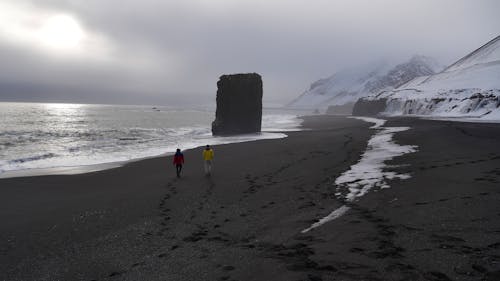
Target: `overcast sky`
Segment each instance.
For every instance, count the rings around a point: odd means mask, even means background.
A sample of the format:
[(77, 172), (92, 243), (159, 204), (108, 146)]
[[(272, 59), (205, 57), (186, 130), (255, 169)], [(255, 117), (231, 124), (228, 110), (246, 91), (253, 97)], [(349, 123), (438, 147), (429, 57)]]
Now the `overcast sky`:
[(301, 94), (315, 80), (329, 76), (344, 67), (385, 58), (403, 62), (415, 53), (436, 58), (443, 64), (451, 63), (500, 34), (500, 1), (494, 0), (344, 0), (133, 0), (0, 0), (0, 100), (49, 101), (95, 103), (136, 104), (214, 104), (217, 78), (222, 74), (256, 72), (262, 74), (264, 85), (264, 100), (267, 105), (284, 104)]

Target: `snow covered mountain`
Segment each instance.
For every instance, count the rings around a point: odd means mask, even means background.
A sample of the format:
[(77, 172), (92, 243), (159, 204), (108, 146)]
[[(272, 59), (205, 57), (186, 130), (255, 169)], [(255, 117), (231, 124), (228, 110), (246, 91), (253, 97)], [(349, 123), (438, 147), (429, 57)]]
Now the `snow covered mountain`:
[[(396, 89), (379, 93), (362, 99), (355, 105), (353, 114), (374, 113), (380, 110), (385, 115), (428, 115), (440, 117), (456, 117), (479, 118), (485, 120), (500, 120), (500, 35), (486, 44), (434, 75), (418, 77), (401, 86)], [(381, 103), (386, 105), (381, 107)]]
[(438, 64), (433, 60), (427, 57), (421, 56), (414, 56), (408, 61), (404, 63), (396, 65), (385, 62), (380, 62), (356, 68), (347, 69), (340, 71), (328, 78), (319, 80), (311, 84), (310, 88), (286, 106), (290, 108), (311, 109), (318, 109), (323, 110), (330, 106), (352, 106), (359, 98), (374, 94), (384, 90), (391, 90), (409, 81), (418, 76), (434, 74), (439, 68)]

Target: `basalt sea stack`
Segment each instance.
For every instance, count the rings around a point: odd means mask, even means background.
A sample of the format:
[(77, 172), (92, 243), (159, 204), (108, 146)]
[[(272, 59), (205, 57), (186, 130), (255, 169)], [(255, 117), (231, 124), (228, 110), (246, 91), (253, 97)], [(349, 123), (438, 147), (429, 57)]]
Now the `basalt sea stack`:
[(260, 75), (256, 73), (250, 73), (248, 74), (240, 74), (222, 75), (217, 83), (217, 99), (216, 118), (212, 125), (212, 135), (230, 135), (261, 132), (262, 108), (262, 99), (263, 93), (262, 80)]

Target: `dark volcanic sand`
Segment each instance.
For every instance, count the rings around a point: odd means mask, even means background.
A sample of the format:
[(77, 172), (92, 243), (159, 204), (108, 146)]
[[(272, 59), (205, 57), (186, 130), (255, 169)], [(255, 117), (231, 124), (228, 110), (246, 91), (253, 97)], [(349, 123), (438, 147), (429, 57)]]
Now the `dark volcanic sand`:
[(341, 205), (334, 195), (334, 179), (358, 160), (373, 132), (367, 122), (339, 117), (322, 116), (307, 118), (305, 124), (311, 131), (289, 133), (289, 138), (217, 146), (213, 177), (203, 177), (200, 149), (187, 151), (185, 170), (182, 179), (176, 179), (170, 158), (156, 158), (132, 163), (120, 168), (81, 175), (32, 177), (0, 180), (0, 280), (293, 280), (500, 280), (500, 126), (493, 124), (456, 123), (410, 119), (391, 119), (386, 126), (411, 126), (411, 130), (395, 134), (399, 143), (419, 146), (419, 151), (395, 159), (387, 164), (403, 166), (390, 168), (400, 172), (410, 172), (412, 179), (389, 182), (392, 188), (372, 191), (352, 204), (352, 209), (342, 217), (304, 234), (299, 232)]

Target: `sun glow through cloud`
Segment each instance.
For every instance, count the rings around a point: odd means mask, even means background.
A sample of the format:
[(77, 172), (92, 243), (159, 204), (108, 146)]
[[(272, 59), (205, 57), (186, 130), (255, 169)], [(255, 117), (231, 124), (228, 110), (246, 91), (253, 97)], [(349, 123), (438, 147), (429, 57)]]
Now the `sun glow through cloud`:
[(41, 43), (45, 46), (52, 48), (61, 49), (66, 49), (77, 48), (79, 44), (84, 39), (85, 35), (84, 31), (76, 20), (72, 17), (68, 15), (59, 14), (48, 18), (42, 26), (39, 32), (39, 39)]
[(7, 44), (16, 47), (20, 46), (26, 48), (34, 49), (46, 55), (57, 56), (68, 58), (84, 58), (103, 59), (107, 58), (112, 47), (111, 43), (106, 36), (94, 30), (87, 29), (80, 21), (77, 15), (70, 11), (54, 10), (45, 9), (31, 4), (10, 2), (0, 2), (0, 46), (2, 41)]

